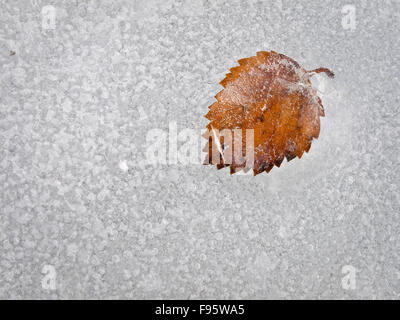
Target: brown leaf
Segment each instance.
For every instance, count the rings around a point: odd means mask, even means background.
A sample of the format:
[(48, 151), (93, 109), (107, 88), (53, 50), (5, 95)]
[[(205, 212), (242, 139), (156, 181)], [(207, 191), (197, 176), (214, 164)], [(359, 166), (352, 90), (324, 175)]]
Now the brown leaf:
[[(209, 154), (204, 164), (214, 164), (219, 169), (230, 166), (231, 174), (243, 169), (246, 171), (253, 168), (254, 176), (264, 171), (269, 172), (275, 164), (278, 168), (286, 156), (288, 162), (296, 157), (302, 158), (304, 151), (308, 152), (313, 138), (318, 138), (320, 130), (320, 116), (324, 116), (324, 109), (315, 89), (311, 87), (310, 77), (316, 73), (324, 72), (330, 77), (335, 76), (329, 69), (323, 68), (307, 71), (291, 58), (273, 51), (269, 52), (261, 51), (255, 56), (239, 60), (239, 66), (230, 69), (230, 73), (219, 83), (225, 88), (215, 96), (217, 101), (210, 106), (206, 118), (211, 121), (207, 126), (207, 130), (203, 136), (209, 140), (205, 150)], [(254, 161), (246, 150), (254, 142)], [(244, 130), (253, 129), (254, 139)], [(242, 134), (236, 136), (238, 128)]]

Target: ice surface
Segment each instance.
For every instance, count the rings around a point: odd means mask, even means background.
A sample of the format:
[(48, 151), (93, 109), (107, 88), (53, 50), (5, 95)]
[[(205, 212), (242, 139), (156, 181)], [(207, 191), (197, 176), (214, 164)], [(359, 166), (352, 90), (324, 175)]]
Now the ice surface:
[[(0, 189), (0, 298), (370, 298), (400, 298), (399, 139), (399, 1), (354, 1), (356, 24), (352, 29), (343, 20), (342, 8), (349, 1), (147, 1), (26, 1), (0, 1)], [(169, 122), (176, 121), (179, 131), (189, 127), (200, 132), (208, 122), (203, 116), (221, 88), (218, 83), (238, 59), (251, 56), (261, 50), (274, 50), (293, 58), (307, 69), (328, 67), (336, 74), (335, 79), (315, 80), (325, 108), (319, 139), (313, 142), (310, 153), (272, 170), (270, 174), (229, 176), (229, 171), (201, 165), (164, 165), (154, 169), (143, 161), (146, 148), (146, 134), (153, 128), (168, 129)], [(45, 5), (53, 5), (56, 15), (55, 24), (45, 18), (52, 11)], [(356, 270), (353, 282), (346, 286), (349, 270)]]

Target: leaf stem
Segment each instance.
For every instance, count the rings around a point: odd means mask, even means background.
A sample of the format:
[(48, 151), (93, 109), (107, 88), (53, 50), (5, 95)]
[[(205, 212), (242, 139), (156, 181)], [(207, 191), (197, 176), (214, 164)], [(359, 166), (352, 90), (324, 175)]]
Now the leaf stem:
[(326, 73), (328, 77), (333, 78), (334, 78), (334, 73), (327, 68), (316, 68), (318, 69), (314, 69), (306, 72), (309, 73)]

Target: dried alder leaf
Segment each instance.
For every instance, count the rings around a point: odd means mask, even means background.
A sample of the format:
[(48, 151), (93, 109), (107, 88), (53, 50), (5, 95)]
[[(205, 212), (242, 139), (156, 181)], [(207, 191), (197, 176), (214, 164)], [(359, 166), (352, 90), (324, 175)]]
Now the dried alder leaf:
[[(330, 77), (335, 76), (329, 69), (323, 68), (307, 71), (291, 58), (273, 51), (269, 52), (261, 51), (255, 56), (239, 60), (239, 66), (230, 69), (230, 73), (219, 83), (225, 88), (215, 96), (217, 101), (210, 106), (206, 118), (211, 121), (207, 126), (207, 130), (203, 136), (209, 140), (204, 151), (209, 153), (204, 164), (216, 164), (218, 169), (229, 166), (231, 174), (243, 169), (246, 171), (252, 168), (255, 175), (264, 171), (269, 172), (275, 164), (278, 168), (286, 156), (288, 162), (296, 157), (302, 158), (304, 151), (308, 152), (313, 138), (318, 138), (320, 130), (320, 117), (324, 115), (324, 109), (316, 90), (311, 86), (310, 77), (316, 73), (324, 72)], [(249, 167), (249, 156), (246, 152), (246, 145), (250, 141), (254, 141), (254, 156)], [(254, 139), (246, 140), (247, 134), (244, 129), (253, 129)], [(238, 157), (233, 148), (237, 145), (230, 140), (238, 141), (241, 152)], [(235, 129), (241, 129), (242, 135), (236, 137), (234, 133)], [(221, 131), (232, 132), (232, 140), (226, 134), (222, 135)], [(231, 161), (226, 161), (226, 154), (229, 150)], [(225, 140), (229, 140), (229, 149)]]

